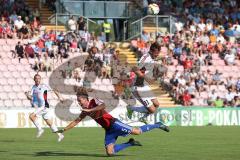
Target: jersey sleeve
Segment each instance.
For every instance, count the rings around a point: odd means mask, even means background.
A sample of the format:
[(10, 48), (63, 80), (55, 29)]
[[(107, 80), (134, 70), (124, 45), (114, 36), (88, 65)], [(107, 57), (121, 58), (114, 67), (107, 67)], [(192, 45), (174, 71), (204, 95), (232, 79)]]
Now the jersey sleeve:
[(53, 91), (50, 87), (49, 85), (44, 84), (43, 87), (44, 91), (48, 91), (49, 92)]
[(93, 99), (95, 100), (96, 105), (100, 105), (104, 104), (104, 101), (97, 98)]

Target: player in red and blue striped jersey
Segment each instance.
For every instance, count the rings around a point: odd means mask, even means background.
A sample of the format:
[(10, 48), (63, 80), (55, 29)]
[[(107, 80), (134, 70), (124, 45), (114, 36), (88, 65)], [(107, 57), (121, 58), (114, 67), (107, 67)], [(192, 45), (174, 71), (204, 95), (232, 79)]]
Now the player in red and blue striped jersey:
[(95, 98), (91, 99), (88, 98), (88, 94), (85, 88), (81, 87), (80, 87), (77, 92), (77, 98), (78, 104), (82, 107), (82, 111), (78, 117), (67, 126), (63, 129), (56, 132), (61, 133), (62, 133), (74, 127), (87, 116), (91, 117), (93, 119), (100, 125), (105, 129), (105, 147), (107, 155), (111, 156), (120, 151), (131, 146), (141, 146), (140, 142), (134, 140), (133, 138), (129, 139), (129, 141), (125, 143), (119, 144), (115, 144), (118, 137), (119, 136), (123, 136), (123, 137), (127, 136), (131, 134), (134, 135), (138, 135), (156, 128), (159, 128), (167, 132), (169, 132), (169, 128), (160, 122), (155, 124), (152, 124), (144, 125), (138, 128), (133, 127), (126, 124), (111, 116), (105, 109), (105, 104), (100, 100)]

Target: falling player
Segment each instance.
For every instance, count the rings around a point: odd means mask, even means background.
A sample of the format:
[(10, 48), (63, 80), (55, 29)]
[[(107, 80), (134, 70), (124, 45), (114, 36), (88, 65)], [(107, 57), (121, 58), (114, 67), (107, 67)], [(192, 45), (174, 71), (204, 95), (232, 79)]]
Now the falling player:
[(128, 142), (120, 144), (115, 144), (116, 140), (117, 140), (118, 136), (126, 136), (130, 134), (134, 135), (138, 135), (156, 128), (159, 128), (167, 132), (169, 132), (169, 128), (160, 122), (154, 124), (150, 124), (144, 125), (138, 128), (135, 128), (124, 123), (113, 117), (107, 112), (105, 110), (105, 105), (101, 100), (93, 98), (94, 99), (89, 99), (88, 94), (85, 88), (81, 87), (79, 87), (77, 93), (77, 98), (78, 104), (82, 107), (82, 111), (79, 116), (78, 118), (73, 121), (67, 126), (63, 129), (56, 132), (58, 133), (62, 133), (67, 131), (75, 126), (87, 116), (89, 116), (93, 119), (105, 129), (105, 147), (107, 155), (111, 156), (112, 155), (128, 147), (133, 146), (141, 146), (140, 142), (136, 141), (132, 138), (130, 138)]
[(150, 114), (154, 113), (157, 109), (159, 107), (159, 103), (157, 99), (153, 93), (151, 91), (149, 84), (153, 83), (153, 70), (157, 65), (155, 61), (155, 60), (158, 56), (159, 55), (160, 47), (157, 43), (153, 43), (150, 47), (150, 49), (149, 53), (145, 53), (141, 58), (138, 63), (138, 68), (137, 66), (133, 67), (133, 71), (136, 75), (136, 79), (133, 87), (132, 88), (132, 93), (137, 100), (143, 105), (141, 106), (132, 106), (128, 105), (127, 108), (127, 114), (129, 119), (131, 119), (134, 111), (137, 112), (144, 113), (144, 116), (140, 118), (140, 121), (146, 123), (146, 117)]
[[(41, 76), (38, 74), (37, 73), (34, 77), (35, 85), (34, 84), (30, 92), (25, 92), (25, 94), (31, 102), (33, 108), (34, 106), (35, 110), (33, 113), (31, 113), (29, 117), (30, 119), (36, 127), (38, 131), (36, 137), (38, 138), (43, 134), (44, 130), (38, 121), (38, 117), (42, 117), (45, 121), (48, 126), (50, 127), (53, 132), (55, 132), (58, 130), (56, 126), (54, 125), (52, 121), (52, 117), (51, 113), (49, 109), (49, 105), (47, 99), (47, 95), (49, 91), (53, 91), (57, 96), (62, 103), (63, 101), (60, 97), (59, 93), (57, 91), (53, 90), (50, 89), (47, 85), (41, 84)], [(58, 141), (60, 142), (64, 137), (64, 135), (60, 133), (58, 133)]]

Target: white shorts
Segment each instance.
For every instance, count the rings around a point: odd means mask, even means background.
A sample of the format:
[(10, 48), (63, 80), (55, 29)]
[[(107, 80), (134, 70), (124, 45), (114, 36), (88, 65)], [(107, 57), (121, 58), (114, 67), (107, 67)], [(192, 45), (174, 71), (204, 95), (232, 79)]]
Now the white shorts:
[(41, 115), (43, 119), (47, 120), (52, 118), (52, 114), (50, 109), (45, 107), (40, 107), (36, 108), (36, 110), (32, 113), (36, 114), (37, 117), (41, 117)]
[(137, 100), (146, 107), (151, 107), (153, 104), (152, 100), (155, 99), (156, 99), (156, 97), (152, 91), (151, 92), (151, 88), (147, 85), (142, 86), (144, 87), (140, 87), (134, 86), (132, 92), (132, 93)]

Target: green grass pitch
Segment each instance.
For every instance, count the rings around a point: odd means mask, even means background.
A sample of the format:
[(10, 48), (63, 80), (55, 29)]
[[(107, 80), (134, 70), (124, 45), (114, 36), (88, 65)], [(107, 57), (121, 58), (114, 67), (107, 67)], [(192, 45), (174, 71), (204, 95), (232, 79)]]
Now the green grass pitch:
[(240, 160), (240, 127), (216, 127), (210, 126), (208, 127), (171, 127), (171, 132), (167, 133), (157, 129), (139, 136), (120, 137), (117, 142), (126, 142), (130, 137), (134, 137), (135, 139), (140, 141), (143, 145), (142, 147), (132, 147), (120, 152), (115, 157), (108, 157), (105, 155), (104, 144), (104, 130), (100, 128), (75, 128), (65, 133), (65, 139), (58, 144), (56, 134), (51, 133), (49, 129), (46, 129), (42, 137), (38, 139), (35, 139), (36, 129), (0, 129), (0, 160), (47, 160), (104, 160), (108, 159), (113, 160)]

